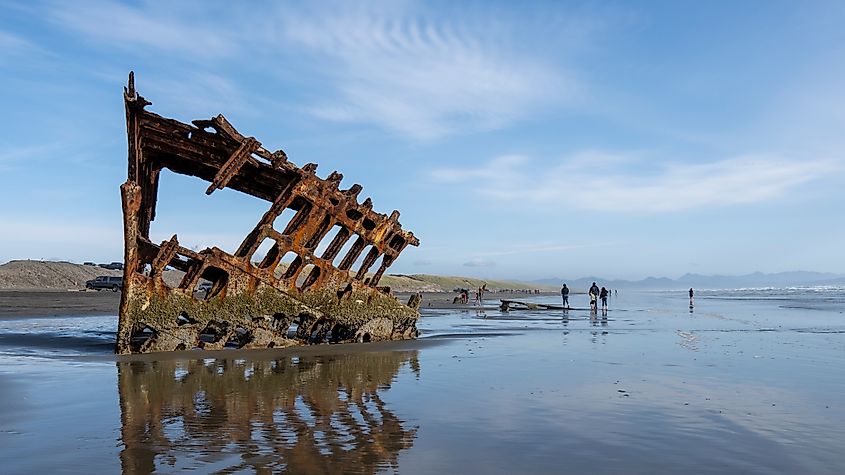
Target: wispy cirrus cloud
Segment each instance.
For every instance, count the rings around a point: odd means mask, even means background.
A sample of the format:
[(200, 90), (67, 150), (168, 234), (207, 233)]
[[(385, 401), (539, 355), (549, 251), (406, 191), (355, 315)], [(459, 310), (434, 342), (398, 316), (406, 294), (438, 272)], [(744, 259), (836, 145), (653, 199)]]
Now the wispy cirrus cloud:
[(308, 50), (333, 72), (329, 79), (336, 89), (330, 102), (309, 108), (310, 113), (329, 120), (371, 123), (419, 139), (430, 139), (460, 132), (501, 128), (553, 103), (564, 103), (576, 100), (583, 91), (572, 73), (554, 67), (530, 51), (512, 48), (518, 41), (514, 33), (469, 14), (458, 16), (460, 20), (427, 15), (419, 9), (343, 8), (337, 11), (306, 15), (295, 13), (283, 16), (283, 38)]
[(440, 168), (429, 173), (432, 180), (443, 184), (473, 182), (475, 193), (504, 201), (520, 200), (542, 206), (556, 207), (563, 203), (570, 207), (584, 210), (630, 212), (671, 212), (711, 206), (728, 206), (762, 202), (782, 197), (797, 187), (845, 169), (842, 163), (834, 160), (789, 160), (779, 156), (753, 155), (738, 156), (704, 163), (683, 163), (673, 162), (644, 166), (639, 154), (624, 155), (588, 152), (568, 157), (551, 166), (537, 166), (526, 156), (512, 155), (498, 157), (481, 166), (470, 168)]
[(17, 34), (8, 31), (0, 30), (0, 66), (11, 66), (17, 68), (21, 66), (22, 62), (33, 62), (43, 60), (50, 55), (41, 47), (35, 43)]
[(539, 243), (535, 244), (509, 246), (504, 250), (487, 252), (478, 254), (482, 256), (502, 256), (537, 253), (545, 253), (574, 250), (607, 246), (614, 244), (609, 242), (604, 242), (600, 243), (574, 244)]
[(47, 12), (47, 18), (53, 23), (82, 35), (90, 40), (102, 42), (101, 46), (126, 49), (137, 48), (149, 48), (181, 54), (183, 58), (204, 60), (232, 55), (239, 50), (240, 43), (226, 23), (220, 24), (220, 18), (227, 20), (228, 16), (214, 17), (219, 12), (212, 3), (176, 2), (165, 3), (153, 2), (140, 2), (136, 4), (127, 4), (114, 1), (100, 0), (80, 3), (55, 2)]
[(199, 71), (183, 71), (175, 72), (169, 77), (138, 75), (138, 79), (143, 82), (145, 94), (151, 97), (159, 98), (171, 107), (177, 108), (190, 117), (210, 116), (225, 110), (229, 114), (237, 113), (243, 115), (251, 115), (259, 112), (248, 105), (255, 99), (248, 97), (244, 90), (234, 81), (223, 75), (201, 70)]
[(13, 146), (4, 144), (0, 144), (0, 170), (9, 169), (24, 161), (40, 159), (46, 155), (56, 154), (62, 152), (62, 146), (54, 143), (48, 144), (33, 144), (21, 146)]
[(29, 41), (17, 35), (4, 31), (0, 30), (0, 50), (7, 54), (35, 49), (37, 47)]
[[(150, 2), (127, 4), (106, 0), (78, 4), (54, 3), (48, 14), (48, 20), (102, 48), (126, 50), (191, 65), (212, 74), (224, 67), (262, 74), (265, 82), (303, 79), (322, 88), (318, 99), (310, 99), (299, 108), (312, 116), (329, 121), (375, 125), (413, 139), (428, 140), (460, 133), (499, 129), (556, 105), (574, 103), (584, 95), (584, 86), (573, 72), (539, 51), (547, 41), (514, 29), (486, 11), (465, 6), (436, 12), (422, 2), (321, 2), (305, 5), (289, 4), (267, 5), (254, 9), (235, 9), (214, 2), (162, 4)], [(576, 47), (573, 38), (585, 35), (587, 20), (544, 24), (551, 33), (570, 40), (556, 45), (556, 52)], [(294, 62), (305, 70), (292, 79), (285, 65)], [(272, 84), (262, 85), (264, 94), (272, 90)]]

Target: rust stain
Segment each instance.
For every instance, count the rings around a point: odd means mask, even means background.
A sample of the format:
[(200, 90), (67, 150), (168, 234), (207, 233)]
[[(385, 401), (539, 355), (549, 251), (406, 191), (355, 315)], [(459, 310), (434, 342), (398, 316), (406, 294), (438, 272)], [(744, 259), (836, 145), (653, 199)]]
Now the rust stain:
[[(289, 161), (284, 151), (267, 151), (256, 138), (243, 136), (221, 115), (187, 124), (146, 111), (147, 101), (135, 91), (133, 72), (124, 93), (128, 141), (128, 179), (121, 187), (124, 222), (125, 267), (116, 352), (122, 354), (202, 348), (270, 348), (312, 343), (415, 338), (419, 298), (404, 305), (392, 296), (389, 288), (377, 286), (382, 276), (407, 245), (419, 246), (418, 238), (400, 226), (398, 210), (386, 215), (374, 212), (370, 198), (359, 204), (360, 184), (341, 190), (342, 175), (335, 171), (323, 180), (316, 175), (317, 164), (309, 163), (300, 168)], [(233, 255), (214, 247), (197, 252), (180, 245), (177, 235), (159, 244), (151, 242), (149, 234), (155, 215), (160, 172), (164, 169), (209, 181), (208, 194), (225, 187), (269, 201), (270, 207)], [(177, 287), (169, 287), (162, 277), (168, 266), (186, 273)], [(253, 261), (256, 252), (267, 239), (273, 245), (260, 262)], [(337, 232), (319, 256), (314, 252), (335, 227)], [(289, 223), (276, 222), (286, 208), (295, 211)], [(291, 251), (296, 256), (287, 267), (279, 263)], [(196, 292), (199, 282), (210, 283), (208, 291)], [(353, 242), (345, 256), (338, 255), (347, 242)], [(357, 268), (352, 267), (363, 254), (363, 260)]]

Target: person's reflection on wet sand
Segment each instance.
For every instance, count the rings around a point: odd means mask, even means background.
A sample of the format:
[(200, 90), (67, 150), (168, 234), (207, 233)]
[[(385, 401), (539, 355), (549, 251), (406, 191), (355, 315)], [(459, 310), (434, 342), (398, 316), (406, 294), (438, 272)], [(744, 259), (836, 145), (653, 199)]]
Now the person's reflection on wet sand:
[(381, 395), (404, 367), (419, 375), (419, 364), (416, 351), (302, 357), (287, 357), (269, 361), (232, 360), (136, 361), (118, 363), (118, 386), (120, 397), (123, 449), (120, 455), (123, 472), (131, 474), (190, 469), (213, 463), (216, 471), (291, 471), (297, 473), (328, 473), (354, 470), (358, 473), (374, 473), (389, 467), (396, 468), (399, 452), (413, 445), (417, 429), (404, 427), (403, 421), (387, 408)]

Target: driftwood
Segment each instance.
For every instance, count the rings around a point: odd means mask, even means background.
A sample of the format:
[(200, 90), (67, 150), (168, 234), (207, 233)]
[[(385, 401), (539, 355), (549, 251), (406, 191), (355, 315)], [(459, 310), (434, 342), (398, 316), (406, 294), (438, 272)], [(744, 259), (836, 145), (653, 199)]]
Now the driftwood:
[(565, 307), (561, 305), (543, 304), (541, 303), (525, 302), (517, 300), (501, 299), (500, 309), (504, 311), (512, 310), (564, 310), (587, 311), (592, 310), (589, 308)]
[[(418, 310), (397, 302), (388, 288), (377, 287), (380, 279), (406, 246), (420, 244), (414, 234), (401, 228), (396, 210), (388, 216), (373, 211), (370, 198), (359, 203), (360, 184), (340, 190), (342, 175), (335, 171), (323, 179), (316, 176), (317, 164), (293, 165), (282, 150), (268, 151), (255, 138), (243, 136), (221, 115), (187, 124), (144, 110), (150, 103), (136, 92), (132, 72), (124, 93), (128, 141), (128, 179), (121, 187), (124, 219), (125, 263), (116, 352), (127, 353), (225, 347), (262, 348), (328, 341), (337, 342), (415, 338)], [(232, 255), (215, 247), (196, 252), (180, 245), (177, 236), (158, 244), (150, 241), (150, 225), (155, 217), (160, 172), (164, 169), (208, 181), (207, 195), (225, 187), (266, 200), (270, 207)], [(186, 272), (179, 286), (170, 288), (161, 277), (168, 266)], [(273, 245), (263, 258), (254, 254), (267, 239)], [(287, 223), (276, 220), (287, 208), (295, 213)], [(316, 256), (315, 251), (324, 239), (331, 239), (324, 252)], [(288, 252), (296, 255), (288, 266), (279, 265)], [(212, 286), (200, 295), (195, 292), (201, 281)], [(345, 255), (338, 255), (347, 242), (353, 243)], [(352, 267), (363, 256), (359, 266)]]

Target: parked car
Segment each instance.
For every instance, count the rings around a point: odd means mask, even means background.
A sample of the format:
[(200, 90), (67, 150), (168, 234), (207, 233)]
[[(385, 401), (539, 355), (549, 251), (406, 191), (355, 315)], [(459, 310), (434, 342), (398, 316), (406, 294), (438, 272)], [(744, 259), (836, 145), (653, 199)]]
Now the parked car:
[(122, 289), (122, 277), (104, 276), (99, 276), (92, 280), (88, 280), (85, 285), (87, 289), (99, 290), (110, 289), (115, 292)]
[(212, 287), (212, 283), (208, 281), (204, 281), (199, 283), (197, 287), (196, 292), (204, 292), (208, 293), (210, 291)]
[(123, 270), (124, 266), (123, 263), (119, 262), (112, 262), (108, 264), (99, 264), (99, 267), (112, 270)]
[(88, 266), (97, 266), (97, 264), (93, 262), (87, 261), (89, 262), (84, 262), (83, 265)]

